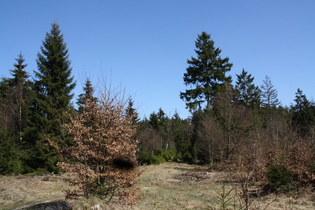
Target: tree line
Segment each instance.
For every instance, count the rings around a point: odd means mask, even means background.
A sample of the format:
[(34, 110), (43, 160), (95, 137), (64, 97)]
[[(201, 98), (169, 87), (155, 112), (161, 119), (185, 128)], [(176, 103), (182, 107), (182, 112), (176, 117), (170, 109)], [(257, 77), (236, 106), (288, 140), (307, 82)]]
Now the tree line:
[(66, 198), (82, 196), (87, 198), (94, 196), (100, 197), (109, 201), (116, 195), (127, 203), (133, 203), (138, 200), (138, 196), (133, 189), (136, 177), (140, 174), (137, 168), (137, 161), (136, 157), (138, 141), (135, 137), (136, 129), (134, 122), (135, 117), (132, 98), (125, 100), (122, 93), (112, 91), (107, 83), (103, 86), (101, 92), (98, 96), (94, 96), (94, 89), (90, 80), (86, 79), (83, 89), (83, 93), (78, 96), (75, 107), (72, 101), (74, 95), (72, 91), (76, 85), (72, 73), (68, 50), (58, 24), (54, 22), (50, 31), (46, 35), (37, 57), (37, 71), (34, 71), (35, 78), (31, 80), (25, 69), (27, 65), (21, 53), (19, 54), (11, 74), (12, 78), (2, 78), (0, 82), (0, 114), (2, 118), (0, 129), (0, 174), (38, 174), (66, 172), (72, 177), (67, 179), (71, 184), (76, 185), (78, 189), (66, 191)]
[[(157, 112), (152, 112), (149, 117), (140, 120), (131, 98), (122, 106), (113, 103), (110, 107), (123, 107), (123, 112), (117, 112), (119, 120), (127, 117), (132, 123), (127, 125), (136, 128), (136, 132), (128, 137), (139, 143), (138, 148), (129, 147), (138, 150), (137, 155), (138, 161), (143, 164), (155, 164), (170, 160), (192, 163), (209, 164), (214, 167), (233, 168), (246, 168), (246, 170), (255, 171), (255, 176), (267, 179), (269, 173), (282, 169), (291, 175), (291, 183), (309, 183), (314, 171), (315, 103), (307, 98), (301, 89), (297, 89), (294, 102), (290, 107), (283, 107), (277, 97), (277, 91), (268, 75), (258, 87), (252, 75), (244, 69), (237, 76), (235, 84), (232, 83), (232, 76), (227, 74), (233, 66), (228, 57), (222, 58), (220, 48), (216, 47), (209, 33), (202, 32), (195, 41), (195, 56), (187, 60), (188, 66), (182, 80), (188, 88), (179, 95), (192, 115), (184, 120), (176, 113), (172, 116), (167, 116), (161, 107)], [(78, 133), (72, 133), (74, 128), (70, 126), (77, 117), (91, 110), (91, 103), (102, 104), (102, 97), (95, 97), (92, 83), (88, 78), (76, 102), (77, 108), (73, 104), (73, 90), (76, 84), (73, 76), (67, 47), (57, 23), (53, 23), (51, 31), (47, 33), (37, 56), (37, 71), (33, 71), (36, 78), (30, 79), (22, 53), (18, 55), (10, 78), (2, 78), (0, 82), (0, 114), (2, 119), (0, 129), (0, 173), (9, 174), (57, 172), (61, 169), (57, 165), (63, 150), (79, 143), (73, 141)], [(103, 120), (91, 114), (90, 119), (82, 124), (97, 130), (94, 122)], [(118, 159), (128, 165), (128, 161), (134, 162), (134, 157), (125, 157)], [(105, 98), (110, 94), (105, 91)]]
[[(294, 101), (290, 107), (283, 107), (278, 98), (277, 91), (267, 75), (259, 86), (254, 83), (254, 77), (244, 69), (238, 74), (234, 86), (232, 82), (232, 78), (228, 73), (233, 66), (228, 57), (222, 58), (220, 54), (222, 49), (215, 47), (210, 35), (203, 31), (198, 37), (195, 43), (195, 50), (196, 56), (187, 60), (188, 66), (184, 75), (183, 79), (187, 89), (180, 93), (180, 97), (186, 104), (191, 113), (191, 117), (181, 120), (176, 112), (172, 117), (167, 117), (161, 108), (157, 113), (153, 112), (148, 119), (142, 120), (139, 124), (140, 154), (140, 160), (149, 163), (157, 163), (169, 160), (185, 161), (191, 163), (210, 164), (213, 168), (222, 169), (231, 169), (239, 171), (251, 171), (258, 180), (264, 181), (275, 188), (298, 186), (308, 183), (313, 183), (314, 167), (314, 154), (315, 103), (307, 98), (301, 89), (297, 89)], [(288, 177), (285, 181), (283, 177)]]
[(0, 91), (1, 109), (0, 113), (2, 118), (0, 136), (1, 141), (0, 150), (0, 172), (17, 174), (22, 173), (28, 173), (36, 171), (58, 171), (56, 166), (57, 160), (57, 151), (51, 148), (47, 143), (47, 139), (51, 139), (59, 144), (66, 144), (69, 138), (63, 125), (68, 119), (66, 112), (74, 112), (74, 108), (71, 102), (73, 95), (72, 91), (76, 85), (72, 75), (72, 70), (70, 66), (69, 54), (58, 24), (55, 22), (52, 26), (50, 33), (47, 33), (36, 59), (37, 67), (37, 71), (34, 71), (35, 78), (30, 79), (26, 69), (27, 65), (21, 52), (14, 65), (14, 69), (10, 70), (12, 78), (2, 78), (0, 84)]

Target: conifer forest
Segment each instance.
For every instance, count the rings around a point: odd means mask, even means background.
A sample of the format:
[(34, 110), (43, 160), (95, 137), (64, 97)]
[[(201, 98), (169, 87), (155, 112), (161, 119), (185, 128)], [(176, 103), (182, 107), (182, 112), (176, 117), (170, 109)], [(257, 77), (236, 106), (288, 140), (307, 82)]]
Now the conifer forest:
[(221, 50), (207, 32), (196, 33), (195, 49), (192, 49), (192, 57), (187, 59), (187, 68), (183, 70), (183, 77), (177, 79), (183, 81), (187, 88), (173, 97), (180, 97), (190, 112), (190, 116), (183, 120), (177, 113), (169, 117), (162, 109), (153, 110), (149, 116), (142, 119), (138, 115), (134, 99), (111, 89), (108, 83), (97, 89), (90, 79), (86, 78), (81, 94), (75, 98), (73, 91), (76, 84), (72, 71), (68, 47), (58, 24), (54, 22), (44, 37), (36, 59), (37, 69), (32, 71), (33, 79), (22, 52), (17, 54), (17, 58), (10, 71), (12, 77), (0, 79), (0, 174), (7, 175), (35, 174), (39, 175), (51, 173), (56, 174), (67, 172), (76, 174), (69, 182), (78, 186), (80, 190), (68, 191), (67, 197), (83, 196), (88, 198), (95, 195), (111, 200), (112, 196), (132, 197), (137, 195), (131, 190), (125, 189), (134, 187), (136, 178), (142, 173), (137, 169), (139, 165), (160, 164), (169, 161), (207, 166), (213, 170), (241, 172), (255, 178), (266, 191), (279, 192), (287, 192), (315, 185), (315, 102), (307, 97), (300, 88), (296, 90), (295, 98), (290, 106), (282, 106), (271, 79), (266, 75), (261, 85), (257, 85), (251, 73), (243, 69), (236, 76), (236, 81), (232, 81), (232, 77), (229, 73), (233, 67), (228, 57), (222, 57)]

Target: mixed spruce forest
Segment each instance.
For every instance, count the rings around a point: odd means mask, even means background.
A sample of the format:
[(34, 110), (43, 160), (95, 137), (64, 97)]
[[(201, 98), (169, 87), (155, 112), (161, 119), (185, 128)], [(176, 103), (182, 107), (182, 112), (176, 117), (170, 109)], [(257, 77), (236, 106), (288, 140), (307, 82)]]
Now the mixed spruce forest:
[(81, 94), (75, 99), (72, 92), (76, 84), (72, 73), (67, 46), (58, 24), (54, 22), (44, 38), (37, 57), (37, 69), (33, 73), (35, 78), (30, 78), (22, 52), (17, 56), (16, 63), (12, 64), (11, 77), (0, 79), (0, 173), (4, 175), (39, 174), (69, 172), (77, 175), (69, 182), (78, 186), (80, 190), (68, 191), (68, 197), (82, 195), (86, 197), (93, 195), (104, 196), (110, 200), (113, 195), (134, 196), (131, 190), (124, 190), (133, 186), (140, 173), (137, 169), (137, 165), (158, 164), (168, 161), (173, 161), (194, 164), (207, 165), (213, 170), (241, 172), (256, 180), (265, 191), (286, 192), (314, 186), (315, 164), (315, 102), (309, 100), (302, 90), (297, 89), (294, 101), (290, 107), (283, 107), (277, 96), (277, 91), (267, 75), (261, 85), (256, 85), (253, 76), (244, 69), (238, 75), (234, 83), (229, 73), (233, 65), (228, 58), (221, 58), (221, 49), (216, 46), (209, 33), (203, 32), (197, 36), (195, 43), (195, 52), (187, 62), (187, 70), (183, 69), (183, 78), (177, 78), (184, 81), (187, 88), (174, 97), (180, 97), (186, 105), (192, 115), (183, 120), (176, 112), (173, 116), (167, 116), (162, 108), (153, 111), (148, 118), (139, 119), (132, 97), (123, 98), (119, 92), (112, 91), (106, 84), (97, 95), (91, 80), (87, 78)]

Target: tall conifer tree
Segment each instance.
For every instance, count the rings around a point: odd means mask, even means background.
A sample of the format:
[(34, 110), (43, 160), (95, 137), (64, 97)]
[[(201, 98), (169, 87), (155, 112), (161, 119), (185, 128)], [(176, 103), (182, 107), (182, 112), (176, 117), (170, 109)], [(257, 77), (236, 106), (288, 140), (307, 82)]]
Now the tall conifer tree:
[(240, 75), (236, 75), (237, 77), (236, 85), (235, 88), (239, 93), (239, 99), (245, 106), (252, 107), (259, 107), (261, 102), (260, 101), (260, 92), (259, 87), (255, 86), (254, 82), (253, 84), (254, 77), (250, 76), (252, 75), (250, 74), (243, 69), (242, 68), (242, 72)]
[(128, 104), (125, 110), (125, 116), (131, 118), (131, 121), (134, 125), (138, 123), (139, 121), (137, 110), (134, 107), (134, 102), (131, 97), (128, 100)]
[(58, 24), (54, 21), (50, 33), (47, 33), (39, 52), (37, 61), (38, 71), (34, 71), (36, 78), (33, 85), (34, 95), (31, 108), (32, 108), (32, 117), (30, 125), (30, 137), (34, 142), (36, 150), (35, 153), (36, 157), (32, 160), (31, 164), (33, 168), (45, 168), (50, 171), (55, 169), (54, 166), (57, 160), (53, 149), (45, 144), (48, 139), (57, 144), (65, 144), (66, 133), (64, 129), (63, 124), (67, 122), (68, 118), (66, 113), (71, 107), (70, 101), (74, 95), (71, 92), (75, 86), (75, 83), (71, 74), (72, 70), (70, 66), (69, 54)]
[(267, 76), (266, 75), (264, 81), (263, 79), (263, 83), (261, 86), (261, 96), (262, 106), (265, 108), (269, 109), (278, 107), (280, 105), (280, 101), (278, 99), (278, 92), (274, 87), (269, 77)]
[(26, 156), (24, 149), (24, 145), (23, 132), (26, 125), (28, 109), (29, 84), (27, 72), (25, 70), (27, 64), (24, 64), (24, 59), (22, 53), (20, 53), (14, 65), (15, 69), (10, 70), (13, 77), (4, 79), (1, 81), (0, 88), (0, 117), (2, 120), (0, 124), (0, 173), (18, 174), (26, 171), (24, 165), (24, 160)]
[(309, 101), (306, 96), (301, 89), (297, 89), (296, 96), (294, 100), (295, 104), (291, 106), (291, 109), (293, 113), (292, 117), (293, 125), (296, 126), (297, 130), (302, 137), (304, 137), (308, 135), (311, 127), (313, 127), (315, 122), (315, 106), (314, 102)]
[(14, 109), (15, 129), (15, 133), (18, 134), (20, 140), (22, 140), (22, 132), (24, 129), (26, 125), (28, 106), (27, 108), (29, 98), (28, 98), (30, 85), (28, 80), (28, 75), (26, 71), (24, 69), (26, 68), (27, 64), (24, 63), (24, 58), (21, 52), (16, 60), (17, 63), (14, 64), (15, 69), (11, 70), (11, 75), (12, 73), (13, 78), (8, 81), (10, 81), (11, 91), (10, 91), (12, 95), (11, 99), (12, 103), (12, 108)]
[(211, 107), (212, 100), (224, 82), (231, 82), (231, 76), (226, 76), (226, 72), (230, 71), (232, 66), (229, 62), (229, 57), (221, 58), (220, 54), (222, 49), (214, 47), (214, 42), (206, 32), (202, 32), (202, 34), (198, 36), (197, 41), (195, 42), (197, 58), (192, 57), (191, 60), (187, 60), (189, 67), (185, 70), (187, 71), (184, 75), (184, 82), (186, 86), (190, 86), (192, 88), (180, 93), (180, 98), (186, 101), (187, 107), (192, 111), (201, 108), (201, 104), (205, 101), (207, 108)]

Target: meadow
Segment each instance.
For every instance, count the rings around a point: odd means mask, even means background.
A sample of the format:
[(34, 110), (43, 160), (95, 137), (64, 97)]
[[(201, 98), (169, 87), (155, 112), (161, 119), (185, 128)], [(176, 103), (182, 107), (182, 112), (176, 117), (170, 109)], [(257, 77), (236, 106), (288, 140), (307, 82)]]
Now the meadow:
[[(73, 209), (177, 209), (245, 209), (245, 203), (242, 194), (241, 182), (239, 182), (238, 175), (224, 171), (212, 171), (206, 166), (193, 165), (168, 162), (160, 165), (155, 165), (141, 166), (143, 172), (139, 178), (137, 186), (142, 197), (141, 201), (135, 205), (130, 206), (114, 203), (104, 203), (100, 200), (96, 198), (85, 200), (74, 200), (70, 201)], [(1, 209), (13, 209), (30, 204), (46, 201), (63, 200), (65, 195), (63, 190), (71, 187), (65, 182), (63, 177), (57, 176), (0, 176), (0, 203)], [(312, 189), (304, 189), (297, 192), (286, 194), (269, 194), (261, 196), (250, 197), (248, 201), (248, 209), (268, 209), (272, 210), (281, 209), (315, 209), (315, 195)], [(258, 187), (254, 185), (249, 185), (248, 189), (253, 191)]]

